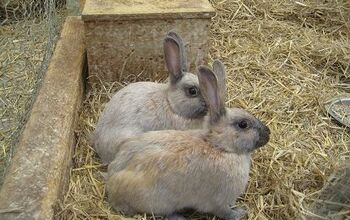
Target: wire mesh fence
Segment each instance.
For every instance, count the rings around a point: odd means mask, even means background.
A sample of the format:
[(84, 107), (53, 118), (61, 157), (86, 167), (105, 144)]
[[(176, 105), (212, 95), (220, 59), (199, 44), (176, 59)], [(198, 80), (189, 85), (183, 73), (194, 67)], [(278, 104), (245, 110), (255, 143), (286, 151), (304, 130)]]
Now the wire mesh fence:
[(53, 51), (61, 25), (65, 16), (65, 0), (0, 0), (0, 117), (0, 178), (0, 187), (8, 165), (11, 160), (18, 139), (28, 117), (31, 107), (35, 100), (37, 92), (39, 89)]

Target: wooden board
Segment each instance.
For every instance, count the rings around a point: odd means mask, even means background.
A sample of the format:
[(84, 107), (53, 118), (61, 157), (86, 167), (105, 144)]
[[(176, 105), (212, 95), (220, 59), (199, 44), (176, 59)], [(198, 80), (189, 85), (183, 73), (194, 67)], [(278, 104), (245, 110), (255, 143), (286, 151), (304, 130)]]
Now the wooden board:
[(84, 21), (113, 20), (126, 20), (149, 19), (169, 19), (192, 18), (210, 18), (214, 16), (215, 10), (207, 0), (159, 0), (90, 0), (86, 0), (85, 6), (82, 15)]

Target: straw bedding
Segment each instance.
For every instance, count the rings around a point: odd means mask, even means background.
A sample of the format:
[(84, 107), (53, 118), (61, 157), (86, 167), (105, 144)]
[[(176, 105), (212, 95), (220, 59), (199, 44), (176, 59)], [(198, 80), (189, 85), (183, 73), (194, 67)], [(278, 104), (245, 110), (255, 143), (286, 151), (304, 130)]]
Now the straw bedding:
[[(311, 205), (337, 165), (349, 158), (350, 135), (349, 130), (334, 123), (324, 112), (323, 102), (336, 95), (349, 93), (350, 59), (350, 1), (344, 1), (245, 1), (218, 0), (212, 2), (218, 13), (211, 26), (212, 44), (210, 55), (212, 59), (219, 58), (225, 63), (228, 77), (227, 85), (228, 93), (226, 103), (228, 107), (237, 106), (246, 109), (267, 123), (272, 132), (271, 140), (268, 145), (254, 153), (249, 181), (246, 193), (238, 200), (238, 205), (247, 207), (249, 211), (245, 219), (293, 219), (302, 217), (306, 219), (311, 215)], [(58, 207), (56, 215), (57, 219), (114, 219), (127, 218), (112, 211), (105, 198), (104, 183), (99, 172), (105, 170), (91, 146), (88, 139), (105, 104), (115, 92), (126, 83), (117, 83), (93, 86), (87, 95), (80, 117), (80, 124), (77, 132), (77, 142), (70, 182), (67, 193)], [(213, 216), (194, 213), (190, 218), (213, 218)], [(341, 215), (346, 216), (350, 214), (350, 207), (346, 205)], [(146, 218), (143, 214), (134, 218)], [(158, 218), (155, 216), (147, 216), (147, 218)]]

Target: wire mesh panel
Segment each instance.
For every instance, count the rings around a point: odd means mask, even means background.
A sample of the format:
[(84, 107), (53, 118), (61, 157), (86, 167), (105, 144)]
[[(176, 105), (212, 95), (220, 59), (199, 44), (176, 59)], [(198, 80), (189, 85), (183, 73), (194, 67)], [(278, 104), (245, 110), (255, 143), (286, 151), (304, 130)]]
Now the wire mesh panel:
[(15, 150), (16, 143), (28, 117), (31, 107), (35, 100), (37, 91), (39, 89), (50, 59), (64, 16), (65, 0), (0, 0), (0, 117), (0, 186), (1, 184), (7, 167)]

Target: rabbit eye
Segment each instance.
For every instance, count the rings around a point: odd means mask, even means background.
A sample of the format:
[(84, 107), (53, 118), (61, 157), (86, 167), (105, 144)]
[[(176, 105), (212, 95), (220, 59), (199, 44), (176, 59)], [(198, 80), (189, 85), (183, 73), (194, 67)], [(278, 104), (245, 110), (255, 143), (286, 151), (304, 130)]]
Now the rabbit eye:
[(248, 122), (246, 120), (242, 120), (238, 123), (238, 127), (242, 129), (244, 129), (248, 128)]
[(194, 97), (198, 96), (198, 89), (195, 87), (191, 87), (187, 89), (187, 93), (189, 96)]

